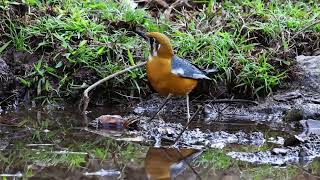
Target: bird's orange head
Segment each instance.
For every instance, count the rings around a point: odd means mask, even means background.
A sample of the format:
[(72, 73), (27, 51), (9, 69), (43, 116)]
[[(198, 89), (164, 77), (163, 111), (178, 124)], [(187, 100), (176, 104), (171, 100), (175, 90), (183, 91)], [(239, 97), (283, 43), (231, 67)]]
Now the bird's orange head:
[[(145, 34), (148, 38), (149, 38), (152, 51), (152, 55), (157, 55), (157, 56), (170, 58), (174, 55), (172, 46), (170, 42), (170, 39), (165, 35), (161, 33), (157, 32), (149, 32)], [(152, 42), (153, 41), (155, 42)]]

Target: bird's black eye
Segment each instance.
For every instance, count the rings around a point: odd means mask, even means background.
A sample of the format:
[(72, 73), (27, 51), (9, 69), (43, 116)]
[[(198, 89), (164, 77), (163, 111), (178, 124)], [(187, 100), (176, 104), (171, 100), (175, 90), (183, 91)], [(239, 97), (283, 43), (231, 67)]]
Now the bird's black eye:
[(152, 47), (156, 41), (155, 39), (151, 37), (149, 40), (150, 46)]

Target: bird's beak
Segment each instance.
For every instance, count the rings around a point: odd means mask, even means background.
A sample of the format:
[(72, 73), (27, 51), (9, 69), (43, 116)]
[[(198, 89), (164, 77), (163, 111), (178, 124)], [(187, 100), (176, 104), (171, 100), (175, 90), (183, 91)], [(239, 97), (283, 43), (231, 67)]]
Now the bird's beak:
[(156, 46), (154, 38), (150, 37), (147, 36), (145, 32), (137, 30), (133, 31), (136, 33), (147, 41), (149, 41), (150, 47), (150, 51), (151, 55), (152, 55), (156, 54), (157, 48), (154, 46)]
[(135, 30), (135, 34), (136, 33), (140, 36), (146, 40), (150, 39), (147, 37), (145, 32), (137, 30)]

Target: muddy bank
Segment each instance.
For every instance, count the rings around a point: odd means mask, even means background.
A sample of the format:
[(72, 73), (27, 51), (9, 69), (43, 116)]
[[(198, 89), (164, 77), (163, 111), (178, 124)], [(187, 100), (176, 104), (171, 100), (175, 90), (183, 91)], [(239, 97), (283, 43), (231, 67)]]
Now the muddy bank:
[[(240, 160), (258, 164), (282, 165), (295, 164), (301, 165), (310, 164), (315, 158), (320, 157), (319, 145), (320, 127), (320, 105), (319, 101), (320, 95), (316, 87), (320, 84), (319, 77), (319, 72), (314, 69), (320, 69), (320, 64), (318, 60), (319, 56), (309, 57), (301, 56), (297, 58), (297, 66), (299, 69), (299, 77), (293, 82), (294, 86), (266, 98), (255, 105), (241, 101), (236, 103), (214, 103), (214, 101), (201, 101), (203, 102), (190, 101), (196, 104), (198, 103), (204, 106), (203, 111), (199, 114), (191, 125), (184, 132), (183, 128), (186, 123), (184, 101), (180, 99), (172, 99), (158, 116), (152, 122), (144, 123), (158, 108), (155, 102), (160, 101), (156, 98), (140, 103), (132, 111), (138, 115), (125, 116), (126, 119), (139, 119), (140, 123), (136, 131), (129, 131), (126, 140), (145, 144), (149, 146), (162, 147), (178, 147), (200, 149), (224, 148), (234, 144), (260, 147), (267, 146), (267, 151), (262, 151), (246, 153), (232, 151), (227, 154), (232, 157)], [(95, 130), (90, 130), (91, 132), (106, 136), (103, 131)], [(195, 111), (196, 107), (194, 104), (192, 111)], [(117, 140), (125, 140), (121, 138)]]
[[(64, 107), (39, 109), (33, 108), (29, 110), (21, 109), (17, 111), (0, 115), (0, 151), (2, 155), (0, 166), (0, 176), (13, 176), (34, 179), (40, 178), (61, 179), (69, 178), (76, 179), (143, 179), (163, 177), (180, 179), (201, 177), (201, 179), (233, 178), (238, 179), (258, 178), (267, 177), (276, 179), (287, 178), (313, 178), (319, 171), (318, 166), (319, 160), (313, 158), (312, 149), (317, 153), (318, 146), (311, 146), (313, 142), (312, 136), (304, 142), (300, 141), (289, 145), (283, 145), (289, 139), (287, 133), (279, 130), (270, 130), (268, 126), (264, 127), (257, 125), (243, 126), (230, 122), (225, 124), (230, 130), (215, 130), (215, 128), (223, 128), (219, 122), (204, 125), (196, 123), (185, 132), (176, 145), (179, 149), (173, 148), (173, 140), (183, 127), (180, 123), (167, 123), (161, 120), (154, 121), (149, 124), (140, 124), (141, 130), (124, 131), (120, 129), (102, 129), (85, 126), (89, 121), (104, 114), (119, 114), (123, 112), (133, 118), (132, 109), (124, 107), (107, 107), (94, 109), (85, 119), (75, 112), (77, 110), (66, 106)], [(280, 167), (267, 165), (270, 161), (281, 162), (291, 157), (296, 160), (302, 158), (304, 163), (292, 163), (295, 161), (288, 161)], [(157, 137), (162, 147), (153, 147), (156, 143)], [(299, 147), (303, 148), (299, 153)], [(293, 130), (299, 132), (298, 128)], [(142, 121), (145, 117), (140, 117)], [(200, 125), (204, 126), (197, 129)]]

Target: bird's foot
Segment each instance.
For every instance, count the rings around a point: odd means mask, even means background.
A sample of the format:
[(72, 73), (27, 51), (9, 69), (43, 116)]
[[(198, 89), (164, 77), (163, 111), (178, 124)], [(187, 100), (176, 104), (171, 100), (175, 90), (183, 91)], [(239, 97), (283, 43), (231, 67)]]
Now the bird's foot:
[(187, 122), (189, 122), (191, 117), (189, 112), (188, 114), (187, 112)]

